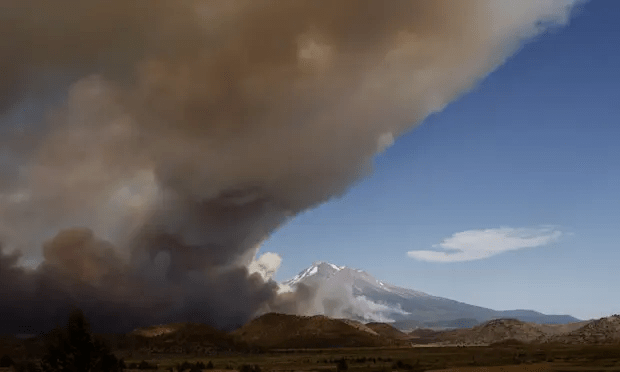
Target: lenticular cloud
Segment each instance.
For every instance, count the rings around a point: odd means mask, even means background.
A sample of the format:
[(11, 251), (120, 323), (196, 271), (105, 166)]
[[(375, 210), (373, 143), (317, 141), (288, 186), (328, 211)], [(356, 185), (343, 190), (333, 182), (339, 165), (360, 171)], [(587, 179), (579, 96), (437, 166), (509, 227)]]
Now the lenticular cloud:
[(503, 228), (480, 230), (470, 230), (456, 233), (433, 247), (443, 250), (416, 250), (408, 252), (408, 256), (417, 260), (437, 262), (451, 262), (468, 261), (488, 258), (507, 251), (543, 246), (556, 241), (561, 237), (562, 232), (556, 229), (548, 228), (531, 229), (502, 227)]

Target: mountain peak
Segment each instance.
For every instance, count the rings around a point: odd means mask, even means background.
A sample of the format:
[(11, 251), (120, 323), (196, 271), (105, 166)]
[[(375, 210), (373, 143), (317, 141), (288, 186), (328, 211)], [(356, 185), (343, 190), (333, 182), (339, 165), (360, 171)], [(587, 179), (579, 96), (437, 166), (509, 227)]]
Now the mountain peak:
[(325, 270), (334, 271), (338, 271), (348, 268), (344, 266), (338, 266), (334, 264), (328, 262), (322, 261), (315, 261), (311, 267), (315, 267), (320, 270), (322, 269)]
[[(398, 287), (375, 279), (371, 274), (359, 269), (355, 269), (345, 266), (340, 266), (324, 261), (315, 261), (311, 266), (305, 269), (291, 279), (282, 283), (289, 286), (293, 286), (301, 282), (315, 281), (320, 280), (340, 281), (339, 285), (344, 285), (346, 281), (351, 286), (354, 282), (365, 287), (375, 287), (380, 291), (384, 291), (396, 293), (407, 296), (415, 295), (416, 296), (429, 296), (425, 293)], [(354, 289), (360, 290), (358, 286), (354, 286)]]
[(344, 266), (338, 266), (331, 263), (326, 262), (322, 261), (315, 261), (312, 265), (304, 270), (298, 274), (293, 278), (285, 282), (284, 284), (289, 285), (294, 285), (305, 279), (317, 275), (317, 274), (322, 277), (329, 277), (338, 272), (347, 268)]

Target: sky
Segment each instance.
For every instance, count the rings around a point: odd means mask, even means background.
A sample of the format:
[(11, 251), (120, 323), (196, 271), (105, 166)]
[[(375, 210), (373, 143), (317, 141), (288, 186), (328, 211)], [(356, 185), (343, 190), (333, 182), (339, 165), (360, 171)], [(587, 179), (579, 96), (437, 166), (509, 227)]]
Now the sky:
[(548, 31), (531, 41), (472, 90), (424, 120), (421, 125), (395, 140), (394, 144), (374, 159), (374, 174), (361, 180), (344, 195), (298, 215), (274, 232), (260, 250), (279, 253), (284, 260), (274, 279), (284, 281), (318, 260), (363, 269), (383, 281), (435, 295), (499, 310), (531, 309), (550, 314), (569, 314), (584, 320), (620, 313), (620, 287), (616, 286), (620, 249), (620, 145), (620, 88), (620, 1), (594, 0), (578, 7), (568, 25)]
[(103, 329), (123, 331), (144, 325), (186, 321), (201, 322), (232, 330), (257, 314), (272, 311), (305, 315), (327, 313), (316, 290), (300, 287), (285, 292), (278, 284), (319, 260), (362, 269), (393, 284), (493, 309), (529, 309), (590, 319), (619, 311), (614, 280), (617, 251), (619, 151), (617, 147), (618, 2), (566, 0), (375, 1), (341, 0), (258, 1), (254, 0), (107, 0), (24, 0), (0, 4), (0, 116), (0, 299), (0, 334), (49, 329), (75, 305)]

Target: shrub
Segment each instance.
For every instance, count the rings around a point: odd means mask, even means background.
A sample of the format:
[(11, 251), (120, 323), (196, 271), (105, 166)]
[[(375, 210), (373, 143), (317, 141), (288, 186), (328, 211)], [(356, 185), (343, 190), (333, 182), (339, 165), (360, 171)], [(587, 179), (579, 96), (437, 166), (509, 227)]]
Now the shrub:
[(343, 358), (337, 362), (336, 368), (337, 366), (337, 371), (344, 371), (348, 370), (348, 365), (347, 361)]
[(158, 369), (157, 365), (146, 362), (148, 361), (143, 360), (138, 364), (137, 368), (143, 370), (154, 370)]
[(250, 366), (252, 365), (245, 364), (240, 367), (239, 372), (261, 372), (261, 370), (260, 366), (256, 365)]
[(191, 364), (186, 361), (185, 361), (182, 363), (177, 365), (177, 370), (180, 372), (182, 372), (190, 369), (191, 367), (192, 369), (192, 364)]
[(411, 365), (412, 364), (405, 363), (401, 360), (398, 360), (397, 362), (392, 365), (392, 369), (395, 370), (403, 370), (414, 371), (419, 369), (419, 360), (417, 361), (415, 366)]

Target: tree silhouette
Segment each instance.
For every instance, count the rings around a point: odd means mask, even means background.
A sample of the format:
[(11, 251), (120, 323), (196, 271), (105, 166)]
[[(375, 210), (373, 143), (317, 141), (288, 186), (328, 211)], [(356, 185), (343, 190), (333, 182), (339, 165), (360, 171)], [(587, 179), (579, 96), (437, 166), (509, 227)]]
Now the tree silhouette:
[(77, 309), (71, 312), (69, 319), (65, 328), (56, 327), (47, 337), (46, 353), (41, 362), (41, 367), (44, 372), (117, 372), (122, 371), (122, 362), (115, 357), (106, 343), (102, 340), (93, 336), (89, 324), (81, 310)]
[(338, 360), (337, 365), (337, 371), (344, 371), (348, 370), (348, 364), (346, 360), (347, 359), (341, 358), (343, 359)]
[(7, 355), (3, 355), (0, 359), (0, 367), (4, 368), (13, 366), (15, 363), (11, 357)]

